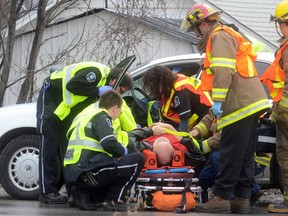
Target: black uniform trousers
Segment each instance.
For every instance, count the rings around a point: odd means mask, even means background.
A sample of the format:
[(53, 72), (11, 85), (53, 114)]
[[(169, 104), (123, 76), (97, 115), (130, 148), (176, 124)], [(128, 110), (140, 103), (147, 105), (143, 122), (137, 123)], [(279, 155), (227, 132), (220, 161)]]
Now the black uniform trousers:
[(219, 172), (216, 177), (215, 182), (215, 189), (214, 194), (222, 198), (230, 200), (230, 199), (234, 191), (235, 196), (238, 197), (248, 199), (250, 198), (251, 191), (253, 182), (255, 165), (254, 164), (254, 154), (255, 148), (257, 141), (257, 122), (259, 118), (259, 113), (247, 117), (223, 128), (220, 143), (219, 149), (220, 153), (219, 164)]
[(68, 143), (65, 137), (65, 132), (66, 128), (61, 124), (63, 124), (57, 116), (51, 116), (50, 118), (40, 119), (37, 120), (37, 128), (40, 135), (40, 142), (39, 165), (39, 179), (40, 193), (47, 193), (58, 192), (64, 184), (63, 168), (63, 160)]
[(84, 191), (90, 194), (94, 202), (102, 202), (106, 200), (113, 201), (122, 202), (126, 202), (129, 196), (132, 187), (138, 177), (144, 166), (145, 160), (144, 155), (140, 152), (137, 152), (122, 156), (116, 159), (116, 164), (113, 166), (109, 166), (89, 171), (89, 174), (91, 174), (98, 185), (90, 189), (80, 176), (77, 181), (76, 185)]

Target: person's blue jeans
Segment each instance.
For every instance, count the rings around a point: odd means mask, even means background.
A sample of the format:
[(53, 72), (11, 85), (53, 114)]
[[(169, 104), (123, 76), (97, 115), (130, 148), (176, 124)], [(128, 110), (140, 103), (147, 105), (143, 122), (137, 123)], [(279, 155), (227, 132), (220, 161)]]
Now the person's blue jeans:
[[(266, 166), (260, 164), (256, 164), (255, 167), (254, 176), (255, 176), (263, 172), (264, 171)], [(260, 190), (261, 190), (261, 188), (259, 184), (254, 180), (252, 189), (252, 193), (254, 193)]]
[[(206, 165), (200, 173), (198, 177), (199, 181), (199, 186), (201, 186), (203, 191), (202, 196), (203, 203), (204, 202), (208, 201), (208, 198), (207, 189), (212, 187), (214, 184), (215, 178), (218, 172), (219, 168), (218, 164), (220, 153), (218, 150), (214, 150), (216, 151), (212, 151), (209, 155), (209, 164)], [(255, 167), (254, 177), (264, 171), (265, 167), (264, 165), (257, 164)], [(254, 180), (253, 182), (252, 193), (259, 191), (261, 188), (259, 184)]]

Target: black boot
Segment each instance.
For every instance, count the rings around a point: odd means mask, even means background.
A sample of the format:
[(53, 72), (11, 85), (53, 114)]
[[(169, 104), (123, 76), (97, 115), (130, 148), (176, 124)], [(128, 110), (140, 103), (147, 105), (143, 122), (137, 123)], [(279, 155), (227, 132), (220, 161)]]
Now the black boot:
[(76, 207), (77, 207), (82, 210), (97, 210), (97, 203), (93, 203), (89, 194), (86, 192), (82, 190), (75, 186), (74, 185), (71, 189), (71, 196), (75, 203)]
[(55, 193), (40, 194), (39, 199), (40, 202), (42, 202), (50, 204), (63, 204), (67, 203), (67, 197), (59, 194), (58, 192), (53, 192)]

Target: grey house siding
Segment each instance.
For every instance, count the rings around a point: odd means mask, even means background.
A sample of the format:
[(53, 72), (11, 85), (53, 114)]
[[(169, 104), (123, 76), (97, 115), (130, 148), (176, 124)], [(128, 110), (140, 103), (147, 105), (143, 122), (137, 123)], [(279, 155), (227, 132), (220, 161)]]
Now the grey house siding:
[[(64, 61), (55, 66), (59, 68), (72, 63), (83, 61), (99, 61), (105, 64), (109, 63), (109, 52), (106, 51), (109, 46), (108, 41), (105, 41), (104, 28), (106, 23), (112, 22), (116, 19), (127, 19), (114, 13), (104, 10), (102, 10), (96, 14), (88, 16), (87, 18), (81, 17), (64, 22), (46, 28), (44, 34), (44, 40), (54, 37), (53, 39), (47, 40), (41, 48), (36, 68), (38, 69), (45, 65), (49, 64), (58, 51), (81, 42), (81, 46), (65, 55)], [(192, 47), (190, 42), (180, 38), (158, 30), (148, 25), (137, 23), (135, 31), (139, 30), (147, 32), (142, 38), (140, 43), (137, 46), (137, 51), (132, 49), (128, 55), (137, 54), (137, 60), (132, 67), (136, 67), (155, 59), (175, 55), (191, 53)], [(24, 75), (24, 66), (27, 65), (28, 55), (32, 40), (33, 32), (29, 32), (18, 37), (15, 43), (13, 59), (13, 64), (11, 68), (11, 76), (9, 82), (13, 82)], [(20, 87), (20, 81), (17, 84), (7, 89), (4, 102), (4, 105), (15, 104)], [(35, 80), (35, 101), (40, 87), (44, 78), (49, 74), (48, 69), (37, 73)], [(100, 47), (95, 48), (98, 41), (103, 41)], [(80, 36), (84, 32), (83, 38), (79, 41)], [(114, 47), (115, 50), (121, 47)], [(54, 36), (62, 35), (58, 37)]]

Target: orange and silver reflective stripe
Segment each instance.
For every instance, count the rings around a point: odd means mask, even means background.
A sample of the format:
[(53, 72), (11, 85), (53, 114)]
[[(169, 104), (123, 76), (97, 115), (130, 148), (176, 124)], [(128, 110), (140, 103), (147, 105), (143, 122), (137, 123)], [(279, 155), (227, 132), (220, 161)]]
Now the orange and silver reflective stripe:
[(280, 105), (283, 107), (288, 108), (288, 98), (284, 96), (283, 95), (280, 101), (279, 104)]
[(215, 57), (211, 59), (211, 61), (210, 68), (215, 67), (224, 67), (234, 69), (236, 72), (236, 59), (226, 58)]
[(229, 89), (227, 88), (212, 88), (212, 98), (215, 99), (225, 99)]

